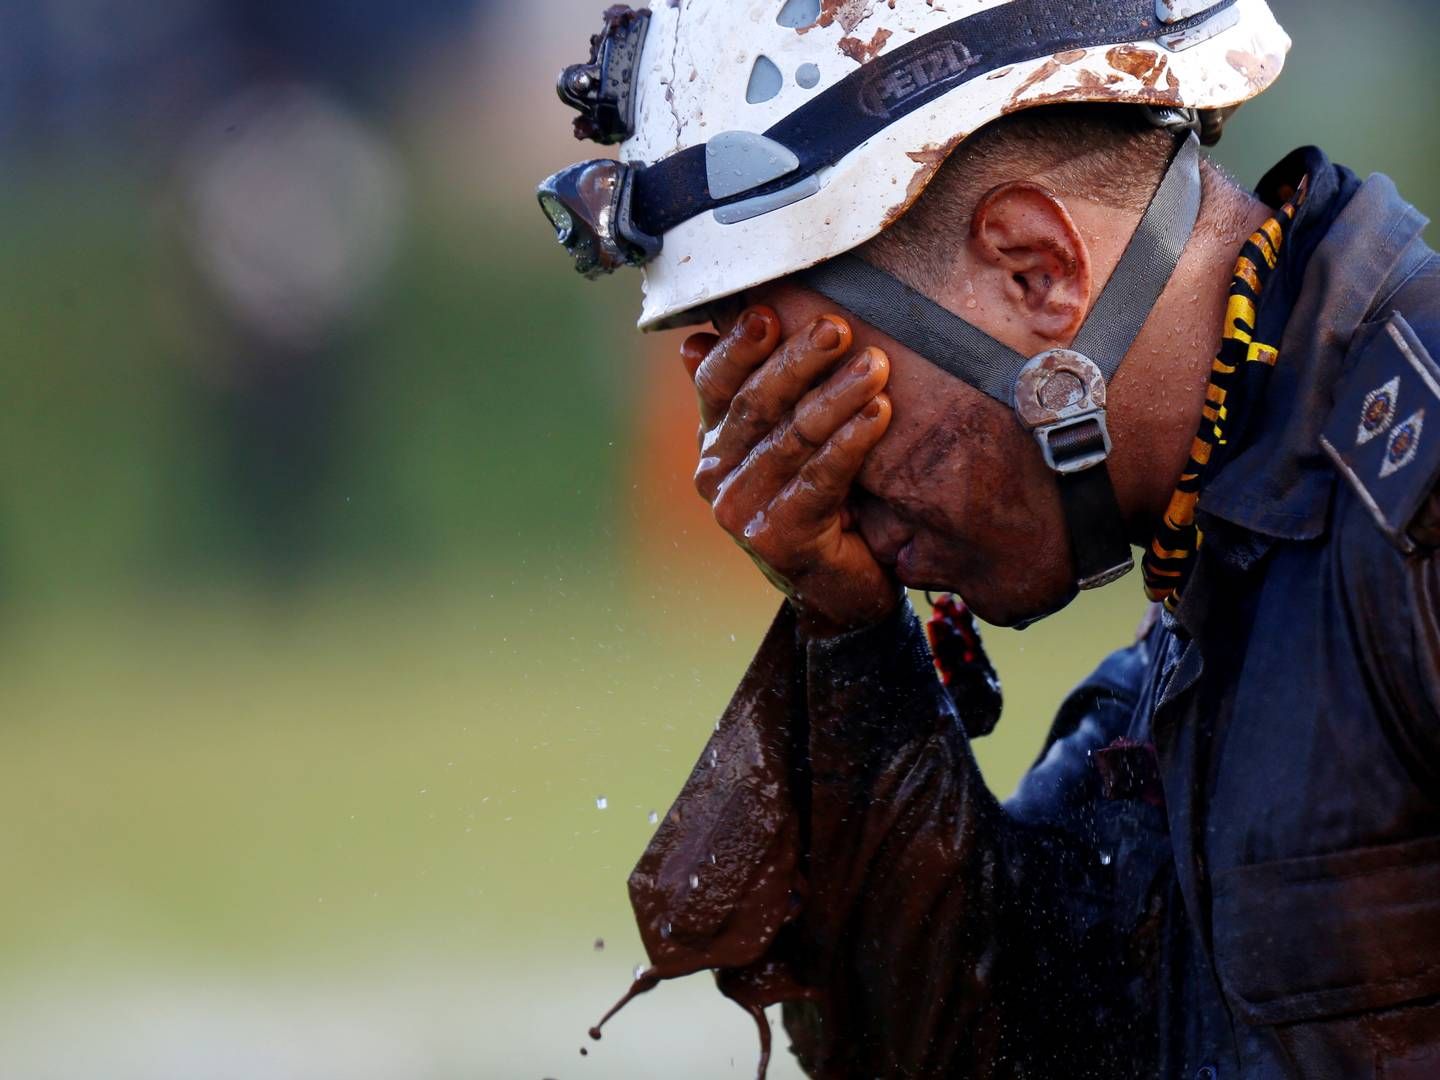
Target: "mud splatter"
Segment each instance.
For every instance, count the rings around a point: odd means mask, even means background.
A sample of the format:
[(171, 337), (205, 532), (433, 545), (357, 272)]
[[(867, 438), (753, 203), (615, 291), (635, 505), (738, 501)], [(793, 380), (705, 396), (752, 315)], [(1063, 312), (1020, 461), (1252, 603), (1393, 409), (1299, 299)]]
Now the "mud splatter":
[[(1157, 106), (1179, 106), (1183, 104), (1179, 89), (1179, 80), (1173, 72), (1166, 72), (1166, 87), (1147, 87), (1140, 92), (1122, 87), (1125, 79), (1114, 75), (1102, 79), (1092, 73), (1090, 78), (1079, 80), (1086, 100), (1133, 102), (1138, 101)], [(1057, 91), (1038, 94), (1022, 101), (1016, 93), (1001, 109), (1005, 115), (1033, 107), (1074, 102), (1077, 98), (1076, 88), (1067, 87)]]
[(1252, 54), (1236, 50), (1227, 51), (1227, 60), (1231, 67), (1244, 77), (1252, 91), (1258, 91), (1272, 82), (1278, 73), (1280, 61), (1278, 57), (1268, 56), (1263, 59)]
[(875, 0), (822, 0), (821, 13), (816, 25), (824, 27), (838, 21), (844, 31), (848, 34), (854, 31), (858, 25), (873, 14)]
[(907, 152), (907, 157), (922, 167), (913, 174), (908, 183), (903, 199), (887, 211), (882, 226), (888, 227), (902, 216), (913, 204), (933, 177), (940, 166), (957, 146), (967, 137), (968, 133), (962, 133), (943, 143), (928, 145), (920, 150)]
[(1024, 80), (1011, 96), (1012, 103), (1021, 97), (1031, 88), (1047, 79), (1062, 67), (1055, 59), (1050, 59)]
[(1074, 49), (1056, 54), (1055, 60), (1062, 64), (1072, 64), (1084, 58), (1087, 54), (1087, 50), (1083, 49)]
[(957, 138), (942, 144), (931, 144), (920, 150), (907, 152), (906, 156), (916, 163), (936, 167), (943, 163), (961, 139)]
[(1108, 61), (1112, 68), (1130, 75), (1153, 89), (1157, 86), (1162, 75), (1167, 73), (1168, 61), (1164, 56), (1153, 50), (1141, 48), (1131, 45), (1123, 45), (1109, 50), (1106, 55)]
[(868, 43), (862, 41), (856, 37), (844, 37), (838, 43), (838, 49), (858, 64), (863, 64), (874, 58), (880, 51), (893, 34), (890, 30), (882, 28), (877, 31)]

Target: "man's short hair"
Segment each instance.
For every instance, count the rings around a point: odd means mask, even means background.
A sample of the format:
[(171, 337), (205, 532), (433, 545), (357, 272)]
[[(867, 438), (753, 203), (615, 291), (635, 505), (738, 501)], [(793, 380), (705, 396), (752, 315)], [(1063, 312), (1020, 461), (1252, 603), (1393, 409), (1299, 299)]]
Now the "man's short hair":
[(1153, 126), (1138, 108), (1099, 104), (1076, 104), (1031, 109), (996, 120), (965, 140), (944, 162), (914, 205), (884, 232), (863, 247), (864, 256), (917, 289), (932, 294), (945, 285), (956, 247), (969, 230), (971, 211), (986, 193), (1006, 181), (1028, 179), (1044, 185), (1060, 196), (1085, 197), (1137, 216), (1144, 212), (1174, 152), (1175, 136)]

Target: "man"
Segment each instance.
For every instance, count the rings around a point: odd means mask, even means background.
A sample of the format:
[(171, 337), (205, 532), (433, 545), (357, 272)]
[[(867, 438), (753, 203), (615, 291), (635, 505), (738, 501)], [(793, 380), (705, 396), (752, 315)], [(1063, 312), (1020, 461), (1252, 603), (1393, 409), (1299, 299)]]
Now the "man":
[[(977, 1), (940, 13), (929, 3), (728, 5), (690, 0), (646, 18), (613, 8), (590, 64), (566, 71), (561, 87), (600, 137), (628, 134), (621, 153), (645, 169), (595, 162), (552, 178), (541, 199), (585, 269), (647, 261), (646, 326), (713, 318), (719, 335), (692, 335), (682, 349), (702, 411), (697, 485), (726, 529), (788, 598), (702, 758), (630, 880), (652, 967), (634, 988), (705, 968), (751, 1013), (781, 1001), (797, 1057), (817, 1077), (1440, 1077), (1440, 555), (1440, 447), (1433, 432), (1440, 396), (1440, 262), (1419, 239), (1424, 221), (1381, 176), (1362, 182), (1313, 148), (1290, 155), (1249, 195), (1197, 157), (1195, 129), (1213, 139), (1232, 108), (1273, 81), (1288, 43), (1263, 3)], [(1004, 805), (985, 788), (967, 744), (993, 707), (977, 638), (952, 605), (933, 635), (943, 682), (900, 585), (953, 589), (984, 620), (1023, 625), (1129, 569), (1129, 544), (1140, 546), (1157, 617), (1064, 702), (1039, 761)], [(610, 96), (620, 70), (634, 71), (639, 100)]]

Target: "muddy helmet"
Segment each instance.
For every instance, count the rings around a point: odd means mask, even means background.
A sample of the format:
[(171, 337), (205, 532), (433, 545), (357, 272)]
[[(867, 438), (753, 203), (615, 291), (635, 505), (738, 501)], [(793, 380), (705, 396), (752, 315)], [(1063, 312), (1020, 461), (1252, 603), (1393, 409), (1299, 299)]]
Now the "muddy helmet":
[[(944, 0), (664, 0), (653, 11), (611, 7), (587, 61), (561, 72), (559, 95), (579, 111), (576, 136), (619, 146), (619, 156), (569, 167), (540, 185), (540, 203), (581, 271), (593, 276), (629, 264), (645, 267), (642, 330), (705, 321), (712, 302), (789, 275), (1006, 407), (1034, 438), (1060, 492), (1078, 589), (1100, 587), (1129, 572), (1134, 562), (1108, 469), (1107, 387), (1173, 273), (1198, 217), (1202, 196), (1199, 139), (1214, 140), (1230, 111), (1269, 86), (1280, 72), (1290, 42), (1263, 0)], [(989, 122), (1029, 107), (1107, 102), (1136, 109), (1177, 135), (1175, 152), (1120, 259), (1071, 342), (1029, 358), (852, 252), (906, 212), (954, 148)]]
[(588, 61), (566, 69), (560, 77), (560, 97), (579, 110), (577, 136), (619, 146), (619, 159), (572, 166), (541, 186), (541, 202), (581, 270), (593, 275), (627, 264), (644, 266), (643, 330), (703, 321), (707, 303), (828, 259), (871, 239), (907, 210), (954, 147), (989, 122), (1024, 108), (1060, 103), (1110, 102), (1189, 112), (1212, 142), (1229, 111), (1266, 89), (1279, 75), (1290, 41), (1262, 0), (812, 0), (656, 0), (653, 10), (609, 9)]

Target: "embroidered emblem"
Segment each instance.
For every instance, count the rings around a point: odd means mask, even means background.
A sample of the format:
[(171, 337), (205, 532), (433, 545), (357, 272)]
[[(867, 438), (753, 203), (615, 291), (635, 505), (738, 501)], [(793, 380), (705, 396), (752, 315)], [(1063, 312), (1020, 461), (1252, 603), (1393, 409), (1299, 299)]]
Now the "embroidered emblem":
[(1433, 492), (1440, 491), (1440, 427), (1425, 438), (1423, 430), (1426, 414), (1432, 414), (1432, 426), (1440, 423), (1434, 416), (1440, 407), (1440, 368), (1400, 312), (1391, 313), (1381, 331), (1361, 339), (1354, 351), (1350, 373), (1335, 387), (1335, 408), (1320, 438), (1321, 447), (1362, 504), (1394, 545), (1408, 555), (1415, 546), (1407, 531)]
[(1369, 392), (1362, 403), (1360, 423), (1357, 433), (1356, 446), (1361, 445), (1386, 431), (1394, 421), (1397, 409), (1399, 378), (1395, 377), (1383, 385)]
[(1381, 478), (1386, 478), (1411, 463), (1418, 452), (1423, 424), (1424, 409), (1421, 409), (1395, 427), (1390, 436), (1379, 474)]

